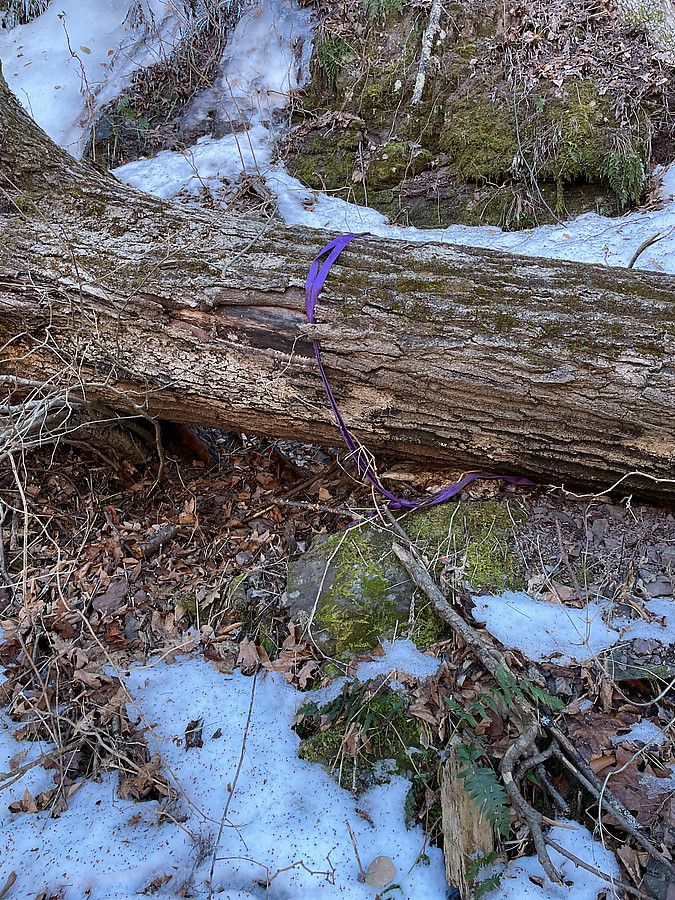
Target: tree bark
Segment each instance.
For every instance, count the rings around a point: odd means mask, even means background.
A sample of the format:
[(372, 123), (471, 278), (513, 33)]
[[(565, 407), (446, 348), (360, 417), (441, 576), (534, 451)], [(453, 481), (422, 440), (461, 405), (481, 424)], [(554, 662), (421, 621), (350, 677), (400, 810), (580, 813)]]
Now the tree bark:
[[(0, 75), (0, 339), (3, 372), (34, 378), (61, 377), (87, 383), (88, 397), (131, 411), (141, 406), (152, 416), (333, 445), (340, 444), (312, 354), (310, 338), (320, 339), (324, 363), (345, 419), (356, 436), (372, 449), (467, 468), (524, 474), (545, 481), (603, 489), (634, 469), (661, 480), (675, 476), (675, 277), (434, 244), (413, 244), (367, 236), (353, 240), (335, 265), (320, 297), (316, 326), (306, 325), (303, 285), (310, 262), (330, 235), (270, 220), (258, 221), (158, 200), (129, 187), (86, 162), (77, 162), (50, 141), (20, 107)], [(664, 497), (675, 495), (675, 485), (633, 475), (621, 489)]]

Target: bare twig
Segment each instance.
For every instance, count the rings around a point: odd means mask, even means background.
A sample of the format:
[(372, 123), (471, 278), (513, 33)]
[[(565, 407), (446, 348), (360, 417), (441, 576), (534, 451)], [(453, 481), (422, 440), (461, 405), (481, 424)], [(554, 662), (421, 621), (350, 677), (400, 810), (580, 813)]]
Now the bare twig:
[(240, 755), (236, 772), (232, 782), (228, 798), (222, 815), (211, 862), (208, 883), (208, 899), (212, 900), (213, 896), (213, 879), (218, 850), (226, 822), (230, 804), (235, 792), (238, 779), (242, 768), (252, 715), (257, 681), (258, 669), (255, 670), (252, 680), (251, 693), (247, 718), (244, 729)]
[(635, 251), (630, 260), (626, 268), (633, 268), (638, 259), (647, 248), (664, 238), (666, 233), (658, 232), (642, 242)]
[(359, 870), (360, 876), (360, 880), (365, 883), (366, 874), (363, 868), (360, 858), (355, 837), (355, 836), (348, 820), (345, 820), (345, 824), (350, 836)]

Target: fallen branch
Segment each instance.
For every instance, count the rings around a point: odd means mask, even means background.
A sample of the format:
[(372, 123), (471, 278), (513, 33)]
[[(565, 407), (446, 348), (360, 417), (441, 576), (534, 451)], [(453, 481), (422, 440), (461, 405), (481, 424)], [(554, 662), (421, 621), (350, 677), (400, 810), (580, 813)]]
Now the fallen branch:
[[(613, 795), (605, 783), (601, 782), (568, 738), (549, 720), (539, 716), (534, 706), (523, 697), (517, 697), (517, 705), (505, 706), (503, 712), (518, 728), (520, 735), (506, 751), (501, 764), (501, 773), (504, 786), (515, 810), (530, 829), (540, 863), (551, 880), (559, 882), (559, 876), (549, 857), (545, 845), (550, 843), (543, 834), (542, 827), (546, 819), (524, 799), (519, 787), (520, 780), (530, 768), (540, 765), (551, 755), (555, 756), (574, 774), (577, 779), (640, 845), (675, 876), (675, 867), (653, 844), (643, 833), (638, 822)], [(475, 631), (459, 614), (445, 598), (420, 559), (410, 538), (390, 512), (385, 511), (396, 531), (406, 543), (407, 547), (394, 542), (393, 551), (406, 569), (414, 583), (433, 603), (436, 613), (446, 622), (465, 645), (473, 650), (476, 658), (498, 682), (502, 674), (516, 678), (503, 654)], [(552, 741), (549, 747), (541, 752), (537, 750), (537, 740), (547, 733)], [(553, 798), (556, 805), (566, 808), (559, 795)]]
[[(543, 822), (541, 814), (531, 807), (523, 797), (513, 777), (513, 772), (520, 760), (536, 751), (536, 740), (542, 733), (536, 710), (527, 700), (519, 698), (519, 707), (504, 707), (504, 714), (512, 720), (521, 733), (505, 754), (501, 766), (502, 781), (513, 806), (530, 829), (540, 862), (550, 880), (555, 883), (562, 883), (561, 877), (553, 865), (547, 852), (542, 827)], [(422, 590), (432, 602), (438, 615), (446, 621), (461, 640), (475, 652), (477, 658), (497, 681), (502, 673), (516, 678), (502, 653), (477, 634), (452, 607), (445, 598), (416, 553), (410, 539), (406, 536), (409, 546), (409, 550), (394, 542), (393, 551), (406, 569), (416, 586)]]
[(423, 35), (421, 55), (413, 95), (410, 101), (411, 105), (416, 105), (421, 101), (426, 79), (426, 69), (430, 59), (433, 47), (433, 43), (440, 26), (440, 17), (442, 9), (442, 5), (441, 0), (433, 0), (429, 18), (429, 23)]
[(571, 861), (577, 866), (595, 875), (600, 879), (611, 884), (615, 890), (622, 890), (642, 900), (649, 900), (649, 896), (636, 888), (616, 879), (609, 875), (583, 861), (552, 839), (546, 837), (546, 844)]

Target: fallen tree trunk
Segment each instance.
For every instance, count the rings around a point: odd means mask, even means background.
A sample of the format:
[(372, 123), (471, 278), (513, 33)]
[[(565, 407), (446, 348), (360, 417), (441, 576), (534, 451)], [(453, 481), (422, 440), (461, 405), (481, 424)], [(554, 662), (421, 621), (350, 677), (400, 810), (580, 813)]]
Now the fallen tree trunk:
[[(132, 412), (142, 406), (151, 416), (336, 445), (340, 443), (313, 358), (310, 338), (320, 338), (325, 366), (344, 416), (357, 438), (376, 450), (469, 468), (516, 472), (554, 483), (606, 487), (634, 469), (664, 480), (675, 476), (675, 277), (509, 255), (484, 250), (365, 237), (353, 241), (337, 261), (320, 298), (316, 326), (305, 324), (303, 288), (309, 264), (328, 237), (321, 232), (165, 202), (139, 192), (57, 148), (17, 104), (0, 74), (0, 229), (0, 338), (3, 372), (30, 378), (66, 377), (86, 385), (87, 397)], [(633, 476), (624, 488), (673, 496), (675, 485)]]

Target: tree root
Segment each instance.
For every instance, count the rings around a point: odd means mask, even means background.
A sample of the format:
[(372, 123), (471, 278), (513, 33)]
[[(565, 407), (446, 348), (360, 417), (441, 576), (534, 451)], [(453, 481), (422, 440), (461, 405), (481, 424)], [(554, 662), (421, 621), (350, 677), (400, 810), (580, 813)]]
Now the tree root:
[[(644, 835), (638, 822), (612, 794), (606, 784), (600, 781), (566, 736), (548, 718), (540, 716), (536, 708), (527, 699), (514, 696), (514, 704), (503, 708), (503, 714), (518, 728), (519, 736), (506, 751), (501, 763), (501, 773), (504, 786), (514, 809), (529, 828), (540, 863), (551, 881), (560, 883), (561, 879), (548, 854), (547, 844), (567, 856), (559, 846), (544, 836), (542, 828), (549, 821), (525, 800), (519, 783), (531, 768), (536, 768), (545, 774), (544, 762), (554, 755), (645, 850), (675, 875), (675, 867)], [(515, 676), (503, 654), (464, 620), (447, 600), (432, 578), (409, 537), (391, 513), (386, 511), (387, 516), (406, 546), (394, 542), (393, 550), (415, 584), (431, 600), (438, 615), (447, 622), (460, 640), (474, 652), (476, 658), (495, 679), (499, 680), (499, 675)], [(546, 776), (542, 781), (556, 806), (568, 814), (568, 806)], [(539, 751), (536, 742), (547, 736), (551, 739), (546, 749)], [(577, 864), (584, 865), (575, 858)]]

